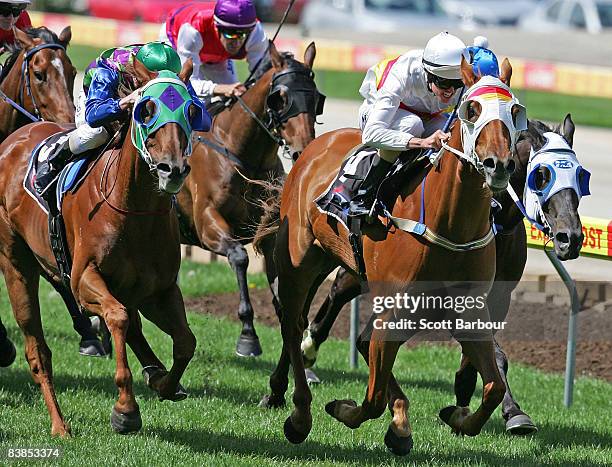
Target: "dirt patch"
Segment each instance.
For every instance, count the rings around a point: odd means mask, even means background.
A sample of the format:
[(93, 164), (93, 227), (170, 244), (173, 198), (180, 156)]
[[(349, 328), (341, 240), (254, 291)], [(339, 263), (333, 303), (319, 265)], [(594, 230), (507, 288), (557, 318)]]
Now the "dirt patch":
[[(514, 300), (508, 316), (506, 330), (497, 335), (499, 342), (511, 361), (521, 362), (549, 372), (563, 372), (565, 368), (567, 329), (568, 323), (568, 307), (551, 304), (521, 302)], [(612, 335), (612, 317), (608, 311), (584, 310), (579, 314), (576, 374), (601, 378), (612, 381)], [(237, 310), (239, 301), (237, 292), (186, 299), (187, 308), (194, 311), (221, 316), (227, 316), (237, 321)], [(278, 326), (278, 322), (271, 300), (271, 293), (266, 289), (251, 289), (251, 298), (256, 317), (256, 325)], [(349, 305), (345, 305), (330, 333), (334, 337), (347, 339), (349, 331)], [(331, 284), (324, 284), (319, 290), (311, 308), (311, 319), (324, 301)], [(361, 326), (365, 325), (368, 315), (364, 304), (361, 315)], [(410, 341), (407, 345), (411, 346), (424, 344)], [(441, 345), (457, 345), (446, 342)]]

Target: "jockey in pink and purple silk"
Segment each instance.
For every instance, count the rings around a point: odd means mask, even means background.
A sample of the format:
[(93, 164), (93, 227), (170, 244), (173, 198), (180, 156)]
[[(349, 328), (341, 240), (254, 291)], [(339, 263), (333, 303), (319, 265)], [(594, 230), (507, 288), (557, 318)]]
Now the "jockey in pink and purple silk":
[(160, 40), (171, 44), (177, 51), (183, 63), (191, 57), (194, 67), (191, 82), (197, 94), (202, 97), (241, 95), (247, 89), (239, 81), (235, 71), (233, 59), (247, 59), (250, 72), (267, 53), (268, 47), (268, 40), (261, 24), (258, 19), (252, 0), (219, 0), (215, 2), (193, 3), (183, 5), (170, 12), (160, 31)]

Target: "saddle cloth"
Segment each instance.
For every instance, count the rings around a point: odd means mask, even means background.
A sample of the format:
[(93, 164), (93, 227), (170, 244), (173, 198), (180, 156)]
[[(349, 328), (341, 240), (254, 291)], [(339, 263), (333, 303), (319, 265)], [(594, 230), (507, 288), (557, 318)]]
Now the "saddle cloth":
[[(32, 152), (24, 180), (22, 185), (26, 191), (36, 202), (45, 213), (49, 214), (49, 207), (45, 199), (40, 196), (34, 185), (38, 168), (40, 164), (46, 163), (47, 159), (58, 151), (62, 151), (67, 143), (67, 137), (71, 130), (66, 130), (52, 135), (48, 137), (36, 146)], [(90, 151), (81, 155), (79, 159), (69, 162), (61, 171), (58, 176), (49, 185), (55, 184), (55, 187), (51, 186), (47, 189), (56, 189), (55, 198), (57, 205), (57, 210), (61, 212), (61, 204), (65, 194), (70, 191), (74, 193), (82, 183), (87, 172), (87, 169), (92, 158), (89, 157)]]
[(320, 211), (334, 217), (348, 229), (348, 211), (351, 201), (356, 194), (372, 163), (373, 158), (377, 153), (377, 149), (360, 145), (351, 150), (343, 162), (338, 174), (329, 187), (314, 201)]

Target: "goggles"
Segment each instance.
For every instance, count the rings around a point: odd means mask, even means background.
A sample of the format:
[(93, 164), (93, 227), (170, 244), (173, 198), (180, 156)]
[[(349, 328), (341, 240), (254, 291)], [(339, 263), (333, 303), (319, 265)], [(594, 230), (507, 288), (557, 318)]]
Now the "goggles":
[(445, 90), (452, 88), (455, 89), (460, 89), (464, 87), (464, 83), (460, 80), (449, 79), (440, 77), (431, 73), (428, 73), (428, 82), (435, 85), (440, 89)]
[(228, 29), (218, 28), (219, 34), (226, 39), (231, 40), (244, 40), (250, 34), (251, 30), (246, 30)]
[(27, 8), (27, 4), (17, 6), (12, 4), (0, 3), (0, 16), (6, 17), (10, 16), (17, 17)]

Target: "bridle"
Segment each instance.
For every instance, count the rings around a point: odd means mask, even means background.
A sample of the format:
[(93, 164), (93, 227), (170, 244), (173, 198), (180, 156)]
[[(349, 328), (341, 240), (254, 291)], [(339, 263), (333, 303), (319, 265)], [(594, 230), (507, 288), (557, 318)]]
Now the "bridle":
[[(21, 71), (22, 79), (25, 79), (25, 87), (27, 95), (30, 97), (34, 108), (34, 116), (20, 107), (12, 106), (14, 107), (23, 114), (34, 121), (38, 121), (45, 120), (41, 117), (39, 109), (31, 89), (30, 73), (30, 69), (29, 65), (31, 60), (36, 53), (44, 49), (56, 49), (65, 51), (65, 47), (63, 45), (56, 43), (45, 43), (36, 46), (25, 52), (22, 64)], [(19, 99), (22, 104), (24, 103), (24, 94), (23, 87), (20, 85)]]
[[(306, 67), (291, 66), (274, 74), (271, 80), (265, 103), (265, 121), (256, 114), (240, 96), (235, 96), (228, 100), (227, 106), (229, 107), (233, 101), (237, 101), (246, 113), (266, 132), (273, 142), (283, 149), (283, 154), (290, 154), (289, 146), (282, 136), (281, 131), (285, 123), (291, 118), (301, 113), (307, 113), (315, 117), (322, 114), (325, 100), (325, 96), (319, 92), (314, 81), (314, 72)], [(220, 143), (216, 143), (205, 138), (197, 137), (198, 141), (208, 146), (225, 156), (238, 165), (247, 168), (249, 164), (242, 162), (238, 156), (232, 153)], [(251, 87), (257, 81), (251, 80), (246, 83), (247, 87)], [(284, 90), (287, 100), (285, 105), (281, 95)], [(275, 108), (277, 102), (283, 102), (283, 107)]]

